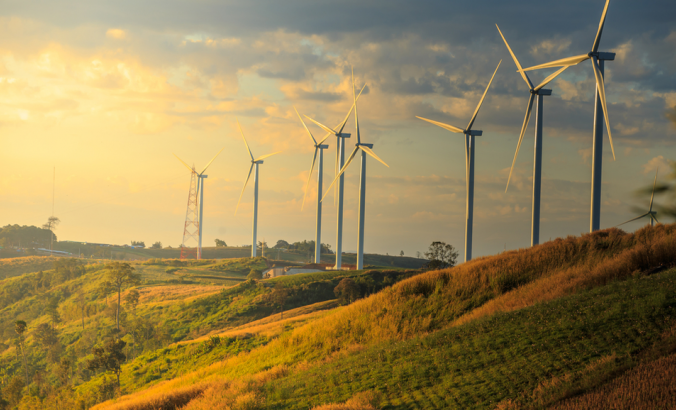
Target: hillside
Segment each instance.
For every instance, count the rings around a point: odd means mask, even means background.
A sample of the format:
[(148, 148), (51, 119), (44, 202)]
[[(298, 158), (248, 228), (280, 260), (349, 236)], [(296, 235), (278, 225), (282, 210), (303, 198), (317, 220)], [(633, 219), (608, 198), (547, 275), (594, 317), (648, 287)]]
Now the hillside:
[[(141, 315), (165, 324), (170, 340), (181, 342), (157, 350), (150, 346), (121, 366), (121, 398), (96, 405), (96, 409), (217, 408), (331, 409), (524, 408), (580, 408), (612, 397), (618, 408), (667, 408), (675, 406), (672, 383), (650, 384), (652, 393), (635, 389), (648, 383), (646, 378), (668, 367), (676, 350), (676, 225), (660, 225), (630, 234), (614, 229), (552, 241), (536, 247), (483, 258), (449, 269), (420, 273), (365, 271), (301, 275), (256, 282), (245, 282), (190, 301), (156, 301), (150, 297), (137, 308)], [(100, 373), (82, 381), (73, 392), (59, 390), (63, 404), (86, 405), (115, 394), (110, 375)], [(332, 289), (347, 276), (358, 282), (362, 298), (344, 307), (330, 301)], [(284, 319), (270, 304), (278, 282), (292, 290)], [(13, 356), (10, 347), (2, 358)], [(49, 401), (39, 401), (47, 409)]]

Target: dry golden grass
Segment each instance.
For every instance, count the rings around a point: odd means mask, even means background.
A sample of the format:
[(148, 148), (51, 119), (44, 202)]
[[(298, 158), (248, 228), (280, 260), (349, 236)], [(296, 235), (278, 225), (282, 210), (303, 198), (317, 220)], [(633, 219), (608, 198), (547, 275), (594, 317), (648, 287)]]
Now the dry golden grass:
[(605, 284), (660, 265), (673, 266), (676, 261), (676, 225), (659, 225), (653, 228), (647, 227), (629, 235), (615, 228), (581, 236), (555, 240), (533, 248), (508, 252), (488, 258), (479, 258), (451, 269), (428, 272), (403, 281), (370, 297), (329, 313), (321, 320), (316, 320), (293, 330), (291, 334), (273, 341), (263, 347), (228, 359), (208, 367), (138, 393), (132, 396), (151, 398), (171, 390), (213, 379), (235, 380), (277, 365), (295, 365), (307, 361), (304, 366), (373, 343), (417, 337), (466, 321), (498, 312), (522, 308), (543, 301)]
[(179, 342), (179, 344), (184, 344), (204, 341), (209, 339), (211, 336), (232, 337), (242, 336), (247, 334), (260, 335), (272, 338), (279, 335), (290, 326), (294, 328), (300, 326), (329, 314), (330, 309), (338, 308), (340, 304), (335, 300), (331, 300), (289, 310), (284, 312), (284, 320), (279, 313), (246, 324), (241, 326), (213, 331), (206, 335), (190, 341)]
[(105, 402), (91, 408), (93, 410), (99, 409), (118, 410), (173, 410), (181, 407), (187, 404), (204, 393), (204, 391), (211, 386), (205, 383), (201, 383), (176, 389), (162, 391), (162, 392), (151, 397), (128, 396), (124, 396), (118, 400)]
[(336, 404), (326, 404), (314, 407), (312, 410), (376, 410), (380, 409), (382, 397), (381, 393), (374, 391), (367, 391), (358, 393), (350, 399), (344, 403)]
[(138, 289), (139, 293), (139, 303), (143, 304), (170, 301), (189, 301), (198, 298), (217, 293), (223, 289), (223, 286), (205, 285), (180, 285), (176, 286), (158, 286), (146, 287)]
[(676, 353), (640, 365), (600, 388), (577, 397), (568, 399), (549, 408), (556, 410), (599, 409), (631, 410), (654, 409), (676, 409)]
[(26, 256), (28, 257), (23, 257), (0, 259), (0, 278), (7, 278), (24, 274), (25, 273), (37, 272), (41, 270), (48, 270), (53, 268), (53, 262), (59, 259), (59, 258), (51, 256)]

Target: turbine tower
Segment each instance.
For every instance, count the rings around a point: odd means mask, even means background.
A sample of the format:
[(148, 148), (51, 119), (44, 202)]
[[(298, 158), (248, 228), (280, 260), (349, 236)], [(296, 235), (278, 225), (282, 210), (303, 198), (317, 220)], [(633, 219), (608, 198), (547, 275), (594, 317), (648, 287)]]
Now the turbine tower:
[(322, 186), (323, 182), (323, 150), (328, 148), (329, 146), (322, 143), (332, 134), (328, 133), (321, 141), (317, 142), (303, 120), (298, 111), (294, 108), (297, 114), (306, 131), (311, 138), (315, 149), (311, 167), (305, 189), (301, 210), (303, 209), (309, 185), (317, 158), (318, 152), (319, 154), (317, 190), (316, 225), (315, 244), (315, 263), (317, 264), (321, 263), (321, 242), (322, 204), (321, 200), (323, 190)]
[(256, 159), (255, 160), (238, 121), (237, 119), (237, 124), (246, 146), (246, 147), (251, 159), (251, 165), (236, 207), (235, 213), (236, 215), (243, 194), (251, 175), (252, 171), (255, 165), (254, 186), (253, 217), (252, 244), (252, 250), (251, 257), (257, 257), (257, 228), (258, 206), (258, 196), (259, 174), (259, 165), (265, 162), (262, 160), (280, 152), (275, 152), (270, 154), (264, 155)]
[(590, 232), (600, 230), (601, 185), (602, 181), (603, 125), (602, 116), (604, 117), (614, 161), (615, 156), (608, 115), (604, 82), (604, 60), (613, 61), (616, 53), (599, 52), (598, 49), (610, 1), (606, 0), (597, 32), (591, 51), (585, 54), (558, 60), (524, 69), (526, 71), (544, 68), (573, 66), (589, 59), (591, 60), (596, 82), (593, 139), (592, 170)]
[(357, 269), (359, 270), (363, 269), (364, 249), (365, 210), (366, 180), (366, 153), (378, 161), (388, 167), (390, 167), (372, 151), (373, 144), (361, 143), (360, 136), (357, 107), (356, 103), (357, 99), (354, 87), (354, 77), (352, 74), (352, 83), (355, 114), (355, 121), (357, 141), (354, 149), (327, 191), (327, 194), (333, 184), (340, 178), (342, 180), (345, 171), (355, 157), (357, 151), (361, 150), (361, 167), (360, 172), (358, 222), (358, 240)]
[(513, 162), (508, 179), (505, 192), (507, 192), (518, 154), (531, 115), (534, 99), (537, 98), (534, 150), (533, 184), (532, 207), (532, 217), (531, 246), (539, 244), (540, 222), (541, 177), (542, 157), (543, 108), (544, 100), (544, 96), (551, 95), (552, 90), (542, 88), (569, 67), (565, 66), (546, 78), (542, 83), (535, 87), (523, 69), (504, 36), (496, 24), (498, 30), (518, 69), (518, 71), (528, 86), (530, 91), (530, 96), (523, 124), (521, 130)]
[[(330, 128), (307, 116), (306, 117), (324, 130), (330, 135), (335, 135), (337, 139), (336, 164), (336, 176), (340, 169), (344, 166), (345, 160), (345, 138), (350, 138), (351, 134), (342, 132), (355, 104), (353, 103), (345, 118), (339, 125), (334, 128)], [(340, 270), (342, 267), (342, 248), (343, 214), (344, 178), (344, 176), (341, 176), (336, 190), (337, 208), (336, 252), (336, 263), (333, 269)], [(358, 99), (366, 86), (365, 84), (356, 99)]]
[(656, 217), (656, 212), (652, 211), (653, 205), (654, 196), (656, 185), (657, 174), (658, 170), (656, 170), (655, 178), (652, 193), (648, 212), (642, 215), (622, 223), (616, 226), (620, 226), (630, 222), (646, 217), (650, 217), (650, 225), (653, 226), (655, 222), (660, 223)]
[[(191, 180), (186, 217), (186, 221), (184, 227), (184, 234), (180, 259), (186, 259), (193, 255), (197, 260), (202, 258), (203, 197), (204, 185), (204, 181), (208, 176), (203, 174), (216, 158), (224, 149), (223, 147), (209, 162), (199, 174), (194, 167), (189, 166), (175, 154), (174, 155), (177, 159), (191, 171)], [(196, 250), (191, 249), (187, 244), (192, 239), (197, 242)], [(191, 231), (191, 228), (197, 230)]]
[(486, 88), (466, 129), (463, 129), (450, 125), (417, 116), (415, 117), (423, 120), (455, 133), (463, 133), (465, 137), (466, 180), (466, 220), (465, 243), (465, 250), (464, 261), (467, 262), (471, 260), (472, 256), (473, 212), (474, 200), (474, 170), (475, 144), (474, 137), (482, 135), (482, 131), (471, 129), (484, 100), (488, 90), (500, 65), (502, 60), (500, 60), (493, 75)]

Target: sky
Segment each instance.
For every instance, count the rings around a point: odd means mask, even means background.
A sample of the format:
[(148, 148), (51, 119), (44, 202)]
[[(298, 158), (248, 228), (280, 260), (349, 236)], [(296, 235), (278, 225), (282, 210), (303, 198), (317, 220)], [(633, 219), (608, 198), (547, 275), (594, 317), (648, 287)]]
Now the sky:
[[(0, 224), (42, 225), (52, 213), (62, 220), (56, 231), (60, 240), (129, 244), (132, 240), (178, 246), (182, 241), (191, 174), (173, 155), (200, 169), (220, 150), (224, 149), (208, 169), (204, 193), (204, 245), (212, 245), (217, 237), (230, 245), (251, 244), (253, 185), (247, 187), (236, 215), (235, 208), (251, 162), (235, 120), (240, 122), (255, 157), (282, 150), (260, 166), (259, 237), (272, 246), (279, 238), (291, 242), (315, 238), (316, 168), (304, 208), (300, 209), (314, 149), (294, 110), (334, 127), (353, 104), (350, 71), (353, 66), (356, 86), (365, 88), (358, 104), (361, 136), (390, 167), (368, 160), (365, 252), (414, 255), (425, 251), (434, 240), (464, 248), (465, 168), (463, 137), (414, 118), (420, 116), (465, 128), (499, 60), (503, 60), (473, 127), (483, 131), (476, 146), (474, 236), (474, 257), (530, 246), (534, 119), (525, 135), (508, 192), (504, 192), (529, 94), (494, 24), (498, 24), (524, 67), (590, 51), (605, 2), (601, 0), (347, 1), (287, 0), (209, 1), (131, 1), (5, 0), (0, 8)], [(648, 207), (649, 198), (635, 193), (652, 183), (657, 167), (663, 178), (676, 156), (676, 6), (673, 0), (611, 0), (599, 51), (616, 52), (616, 60), (606, 63), (606, 93), (616, 159), (612, 158), (607, 133), (604, 142), (601, 228), (613, 227)], [(594, 76), (589, 60), (567, 70), (547, 87), (554, 91), (544, 104), (544, 123), (541, 240), (589, 232)], [(346, 172), (344, 251), (356, 250), (359, 166), (356, 160)], [(331, 194), (325, 199), (322, 241), (335, 248), (336, 208)], [(333, 180), (336, 142), (331, 136), (325, 154), (324, 187)], [(531, 72), (533, 83), (538, 83), (554, 69)], [(323, 138), (324, 131), (308, 122), (314, 137)], [(629, 232), (642, 226), (643, 221), (624, 225)], [(344, 130), (355, 134), (353, 116)]]

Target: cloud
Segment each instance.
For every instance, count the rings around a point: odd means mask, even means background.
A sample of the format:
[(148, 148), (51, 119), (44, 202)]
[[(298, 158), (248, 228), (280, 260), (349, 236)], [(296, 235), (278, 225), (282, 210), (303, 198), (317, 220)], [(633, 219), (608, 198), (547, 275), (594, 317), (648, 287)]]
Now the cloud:
[(642, 165), (642, 170), (643, 174), (647, 174), (659, 169), (663, 170), (665, 173), (669, 168), (673, 161), (665, 159), (662, 155), (657, 156), (651, 159), (646, 163)]
[(126, 33), (124, 30), (118, 29), (109, 29), (106, 31), (106, 35), (108, 38), (119, 39), (125, 39), (126, 37)]

